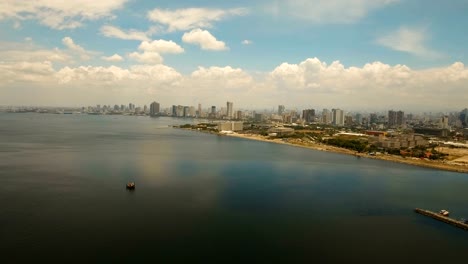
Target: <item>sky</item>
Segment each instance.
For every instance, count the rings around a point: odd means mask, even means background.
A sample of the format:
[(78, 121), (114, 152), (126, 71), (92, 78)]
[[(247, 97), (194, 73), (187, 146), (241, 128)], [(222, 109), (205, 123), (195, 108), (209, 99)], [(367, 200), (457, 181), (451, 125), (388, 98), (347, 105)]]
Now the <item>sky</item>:
[(339, 108), (347, 110), (400, 110), (454, 111), (468, 107), (468, 36), (466, 29), (468, 25), (468, 0), (437, 1), (433, 0), (310, 0), (207, 1), (77, 0), (72, 1), (50, 0), (23, 1), (1, 0), (0, 5), (0, 105), (67, 106), (109, 105), (133, 103), (140, 106), (156, 101), (164, 108), (173, 105), (223, 106), (228, 101), (234, 102), (234, 108), (245, 109), (273, 108), (280, 104), (288, 109), (321, 108)]

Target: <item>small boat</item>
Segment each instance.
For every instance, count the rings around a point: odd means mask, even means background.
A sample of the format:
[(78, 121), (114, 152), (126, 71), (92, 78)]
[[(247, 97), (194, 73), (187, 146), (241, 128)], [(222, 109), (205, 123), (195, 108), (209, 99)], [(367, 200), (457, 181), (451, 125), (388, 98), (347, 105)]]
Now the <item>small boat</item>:
[(135, 183), (133, 182), (128, 182), (126, 185), (126, 189), (135, 189)]
[(438, 213), (441, 214), (443, 216), (448, 217), (449, 215), (449, 211), (445, 210), (442, 210)]

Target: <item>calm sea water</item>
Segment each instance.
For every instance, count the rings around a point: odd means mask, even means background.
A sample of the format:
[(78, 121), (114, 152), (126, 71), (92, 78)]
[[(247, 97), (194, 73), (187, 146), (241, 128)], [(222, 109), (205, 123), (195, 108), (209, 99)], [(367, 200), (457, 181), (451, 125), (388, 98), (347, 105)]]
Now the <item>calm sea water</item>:
[[(0, 114), (0, 249), (3, 261), (12, 262), (27, 260), (112, 262), (116, 261), (177, 262), (296, 262), (319, 263), (337, 261), (346, 263), (421, 262), (438, 263), (456, 260), (464, 262), (467, 258), (468, 232), (414, 213), (412, 208), (419, 207), (433, 210), (448, 209), (455, 218), (468, 217), (468, 175), (422, 168), (399, 164), (274, 144), (172, 129), (169, 125), (193, 122), (181, 119), (114, 116), (28, 114)], [(129, 181), (136, 181), (136, 191), (127, 191), (124, 185)]]

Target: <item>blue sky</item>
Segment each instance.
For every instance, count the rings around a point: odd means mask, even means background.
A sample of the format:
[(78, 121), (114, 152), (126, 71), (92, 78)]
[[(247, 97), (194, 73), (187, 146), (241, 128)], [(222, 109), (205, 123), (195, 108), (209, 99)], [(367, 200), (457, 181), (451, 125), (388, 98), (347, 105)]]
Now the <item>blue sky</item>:
[(159, 1), (113, 0), (92, 1), (82, 0), (65, 3), (43, 0), (27, 2), (6, 0), (0, 3), (0, 66), (4, 73), (0, 75), (0, 104), (78, 105), (123, 103), (131, 100), (138, 104), (146, 104), (153, 98), (164, 105), (179, 104), (223, 104), (227, 99), (244, 108), (266, 107), (283, 104), (295, 107), (391, 108), (420, 109), (434, 107), (443, 110), (466, 107), (468, 75), (465, 65), (468, 58), (467, 50), (468, 0), (438, 1), (406, 0), (358, 0), (208, 1)]

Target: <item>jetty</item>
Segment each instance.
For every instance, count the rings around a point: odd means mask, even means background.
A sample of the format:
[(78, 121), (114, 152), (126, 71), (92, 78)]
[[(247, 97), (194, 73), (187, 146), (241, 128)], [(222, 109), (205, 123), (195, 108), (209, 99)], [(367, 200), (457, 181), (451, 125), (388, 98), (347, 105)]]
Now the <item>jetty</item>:
[(416, 208), (414, 210), (415, 212), (423, 215), (428, 216), (435, 219), (446, 223), (468, 231), (468, 225), (465, 220), (465, 222), (456, 220), (446, 216), (443, 216), (442, 214), (422, 209)]

